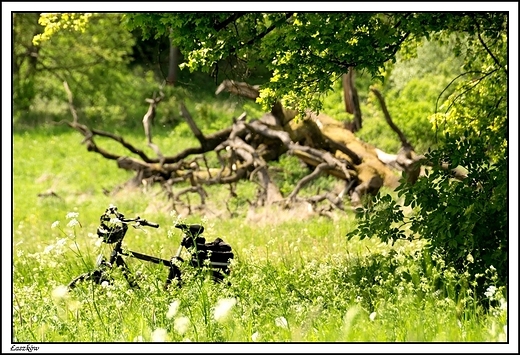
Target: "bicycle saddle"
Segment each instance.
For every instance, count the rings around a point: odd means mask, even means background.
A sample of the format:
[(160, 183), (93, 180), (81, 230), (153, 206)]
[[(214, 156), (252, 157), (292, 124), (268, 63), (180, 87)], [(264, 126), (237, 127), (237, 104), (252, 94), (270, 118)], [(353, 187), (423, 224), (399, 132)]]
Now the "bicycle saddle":
[(190, 224), (192, 225), (184, 224), (176, 224), (175, 227), (180, 229), (184, 231), (185, 233), (188, 232), (193, 236), (195, 236), (195, 237), (203, 233), (204, 229), (205, 228), (201, 225), (197, 224)]

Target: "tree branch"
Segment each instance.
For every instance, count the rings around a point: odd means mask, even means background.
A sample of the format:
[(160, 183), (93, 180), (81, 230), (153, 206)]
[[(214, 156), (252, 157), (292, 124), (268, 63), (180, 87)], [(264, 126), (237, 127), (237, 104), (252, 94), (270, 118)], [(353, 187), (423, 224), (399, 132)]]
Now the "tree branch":
[(203, 148), (206, 146), (206, 139), (204, 135), (200, 129), (198, 127), (194, 121), (191, 115), (182, 101), (180, 105), (181, 112), (181, 116), (184, 118), (188, 125), (190, 129), (194, 135), (200, 143)]
[(289, 202), (293, 201), (296, 196), (303, 186), (304, 186), (311, 181), (315, 179), (325, 170), (333, 168), (329, 164), (325, 163), (322, 163), (317, 166), (316, 167), (312, 173), (302, 178), (297, 184), (294, 189), (288, 197), (287, 199)]
[(491, 57), (495, 63), (499, 68), (503, 69), (506, 74), (507, 76), (508, 74), (508, 70), (503, 67), (495, 56), (488, 47), (484, 41), (481, 35), (481, 30), (480, 25), (477, 20), (473, 14), (470, 14), (477, 28), (477, 34), (480, 42), (486, 51)]
[(412, 145), (408, 142), (405, 136), (400, 129), (396, 126), (392, 120), (385, 103), (384, 99), (379, 91), (373, 87), (369, 89), (375, 94), (378, 99), (384, 114), (385, 118), (385, 119), (394, 132), (396, 132), (399, 137), (400, 141), (401, 141), (402, 147), (407, 148), (413, 149)]
[(262, 32), (258, 34), (253, 38), (248, 41), (245, 45), (248, 46), (253, 44), (257, 41), (263, 38), (268, 34), (274, 30), (278, 26), (282, 23), (287, 21), (287, 20), (293, 16), (293, 13), (285, 13), (285, 19), (278, 20)]
[(236, 21), (237, 19), (246, 15), (248, 13), (244, 12), (236, 12), (238, 13), (234, 13), (229, 17), (225, 20), (220, 23), (217, 24), (213, 27), (217, 32), (224, 28), (232, 22)]

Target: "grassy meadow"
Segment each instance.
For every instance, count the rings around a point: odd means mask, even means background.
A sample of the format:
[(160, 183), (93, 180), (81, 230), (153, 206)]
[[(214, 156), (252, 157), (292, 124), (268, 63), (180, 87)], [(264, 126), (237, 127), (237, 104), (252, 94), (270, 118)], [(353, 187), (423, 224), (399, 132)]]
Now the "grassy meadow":
[[(331, 218), (311, 216), (304, 210), (250, 210), (244, 198), (255, 195), (255, 184), (244, 182), (237, 188), (242, 199), (225, 205), (229, 193), (226, 187), (208, 187), (210, 209), (203, 214), (195, 212), (189, 215), (174, 211), (165, 196), (157, 188), (124, 190), (105, 196), (103, 189), (111, 189), (131, 178), (130, 173), (117, 169), (116, 163), (86, 151), (79, 133), (60, 126), (15, 130), (13, 136), (12, 341), (25, 343), (54, 342), (298, 342), (503, 342), (507, 340), (507, 301), (502, 290), (488, 289), (489, 306), (476, 303), (471, 285), (462, 293), (457, 291), (462, 276), (443, 264), (442, 256), (429, 254), (423, 240), (385, 244), (375, 236), (371, 239), (347, 241), (346, 234), (357, 227), (354, 213), (336, 214)], [(126, 217), (140, 216), (161, 225), (159, 229), (138, 230), (130, 228), (124, 243), (129, 249), (165, 258), (175, 255), (182, 234), (172, 226), (177, 221), (203, 224), (208, 242), (219, 236), (234, 247), (235, 257), (229, 286), (217, 285), (185, 268), (185, 288), (164, 292), (162, 288), (167, 268), (128, 259), (129, 268), (138, 276), (141, 289), (130, 289), (121, 275), (114, 274), (114, 284), (99, 286), (87, 282), (67, 293), (64, 287), (72, 278), (91, 269), (99, 252), (110, 253), (109, 246), (101, 244), (95, 233), (100, 216), (109, 204), (115, 204)], [(156, 144), (172, 153), (186, 144), (194, 144), (190, 137), (171, 134), (157, 137)], [(137, 145), (143, 139), (140, 130), (128, 131), (124, 136)], [(104, 146), (119, 149), (110, 141)], [(53, 190), (55, 195), (39, 196)]]

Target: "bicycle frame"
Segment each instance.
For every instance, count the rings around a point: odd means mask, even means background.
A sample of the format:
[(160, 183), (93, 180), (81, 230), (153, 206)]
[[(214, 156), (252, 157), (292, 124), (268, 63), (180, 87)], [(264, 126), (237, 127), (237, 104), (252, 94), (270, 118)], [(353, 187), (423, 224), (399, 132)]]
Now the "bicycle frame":
[[(101, 224), (98, 230), (98, 236), (102, 238), (105, 243), (110, 244), (114, 244), (108, 263), (102, 254), (99, 255), (96, 265), (96, 269), (90, 272), (82, 274), (71, 281), (68, 286), (71, 289), (75, 287), (78, 282), (85, 280), (90, 279), (99, 284), (109, 280), (106, 273), (106, 269), (111, 269), (118, 266), (131, 287), (139, 288), (139, 286), (134, 278), (123, 257), (132, 257), (140, 260), (157, 264), (161, 264), (169, 268), (169, 272), (165, 282), (164, 289), (166, 290), (174, 280), (177, 280), (177, 285), (181, 287), (181, 271), (174, 261), (185, 262), (180, 256), (184, 247), (196, 238), (202, 233), (204, 227), (197, 225), (193, 225), (177, 224), (176, 227), (184, 230), (184, 236), (178, 249), (176, 254), (169, 260), (129, 250), (123, 250), (122, 243), (128, 229), (128, 224), (133, 223), (138, 226), (147, 226), (155, 228), (159, 228), (159, 225), (138, 217), (131, 219), (124, 218), (124, 215), (118, 212), (116, 206), (110, 206), (100, 218)], [(210, 261), (208, 266), (213, 269), (213, 278), (217, 281), (221, 281), (223, 277), (219, 270), (225, 270), (225, 273), (229, 273), (229, 263)], [(204, 265), (194, 261), (194, 254), (192, 254), (191, 266), (200, 268)], [(122, 226), (108, 226), (105, 222), (109, 221), (116, 224), (120, 224)], [(112, 214), (116, 218), (111, 218)]]

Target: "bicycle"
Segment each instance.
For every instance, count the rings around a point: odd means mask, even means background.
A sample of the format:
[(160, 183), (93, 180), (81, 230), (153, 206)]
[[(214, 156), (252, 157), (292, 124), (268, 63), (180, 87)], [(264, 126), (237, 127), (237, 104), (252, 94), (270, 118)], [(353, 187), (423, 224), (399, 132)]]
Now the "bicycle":
[(175, 224), (176, 228), (181, 229), (184, 235), (176, 254), (169, 260), (129, 250), (123, 250), (122, 243), (127, 232), (129, 223), (135, 228), (146, 227), (159, 228), (159, 224), (148, 221), (139, 217), (127, 218), (117, 210), (116, 206), (110, 205), (100, 217), (100, 225), (97, 229), (97, 234), (105, 244), (114, 244), (108, 262), (103, 254), (99, 255), (96, 262), (96, 268), (92, 271), (76, 276), (68, 285), (69, 290), (75, 288), (80, 281), (91, 280), (98, 285), (104, 282), (111, 282), (109, 271), (118, 266), (131, 287), (140, 288), (137, 283), (123, 257), (132, 257), (144, 261), (166, 266), (169, 270), (164, 287), (166, 291), (175, 280), (180, 288), (182, 284), (182, 272), (177, 264), (184, 263), (181, 253), (185, 247), (190, 255), (190, 266), (200, 269), (209, 268), (215, 282), (222, 282), (226, 275), (230, 275), (230, 264), (234, 256), (231, 246), (218, 237), (212, 242), (207, 243), (202, 235), (204, 227), (198, 224)]

